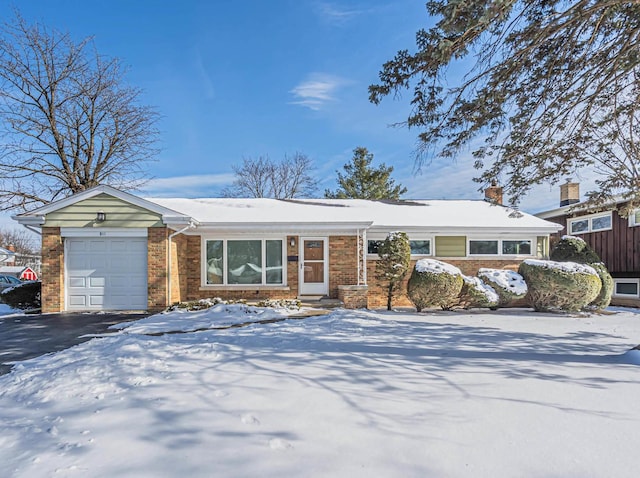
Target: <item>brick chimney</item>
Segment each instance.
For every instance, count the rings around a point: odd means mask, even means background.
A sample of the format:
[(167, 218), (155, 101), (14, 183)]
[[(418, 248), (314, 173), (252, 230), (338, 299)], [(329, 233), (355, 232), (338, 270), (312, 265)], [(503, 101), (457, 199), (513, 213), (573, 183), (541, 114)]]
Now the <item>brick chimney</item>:
[(487, 201), (494, 204), (501, 205), (503, 204), (503, 188), (497, 185), (496, 181), (492, 181), (491, 186), (485, 189), (485, 201)]
[(567, 183), (560, 185), (560, 207), (578, 203), (580, 202), (580, 193), (579, 188), (580, 184), (572, 181), (571, 179), (567, 179)]

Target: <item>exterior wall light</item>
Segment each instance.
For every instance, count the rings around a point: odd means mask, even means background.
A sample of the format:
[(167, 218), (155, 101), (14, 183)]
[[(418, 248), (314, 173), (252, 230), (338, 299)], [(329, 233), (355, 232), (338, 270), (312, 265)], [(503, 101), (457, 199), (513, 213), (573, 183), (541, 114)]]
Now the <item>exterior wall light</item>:
[(295, 240), (296, 239), (292, 237), (290, 240), (290, 245), (291, 247), (295, 247), (296, 243)]
[(98, 211), (96, 215), (96, 222), (101, 223), (105, 221), (106, 219), (106, 213), (102, 211)]

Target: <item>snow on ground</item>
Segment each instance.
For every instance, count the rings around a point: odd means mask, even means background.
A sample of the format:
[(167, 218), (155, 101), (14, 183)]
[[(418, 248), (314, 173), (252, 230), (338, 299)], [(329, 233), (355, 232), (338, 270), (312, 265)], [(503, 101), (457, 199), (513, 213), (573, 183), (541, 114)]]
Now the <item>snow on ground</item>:
[(22, 315), (23, 311), (11, 308), (8, 304), (0, 303), (0, 320), (4, 317), (11, 315), (17, 315), (15, 314)]
[[(640, 311), (630, 310), (609, 315), (565, 316), (511, 310), (425, 313), (335, 310), (331, 315), (237, 328), (157, 336), (134, 333), (134, 327), (75, 346), (69, 350), (20, 363), (11, 373), (0, 378), (0, 460), (3, 476), (28, 477), (184, 477), (286, 477), (508, 477), (515, 476), (636, 477), (640, 435), (640, 373), (636, 353), (628, 352), (640, 342)], [(182, 327), (183, 316), (173, 321), (161, 315), (155, 317), (168, 330)]]
[(306, 314), (307, 309), (287, 308), (257, 307), (244, 304), (225, 304), (221, 303), (210, 308), (198, 311), (189, 311), (185, 309), (179, 309), (155, 315), (132, 322), (126, 322), (112, 326), (111, 329), (122, 329), (129, 333), (136, 333), (149, 334), (180, 331), (189, 332), (210, 328), (226, 327), (233, 324), (254, 322), (284, 318), (294, 315)]

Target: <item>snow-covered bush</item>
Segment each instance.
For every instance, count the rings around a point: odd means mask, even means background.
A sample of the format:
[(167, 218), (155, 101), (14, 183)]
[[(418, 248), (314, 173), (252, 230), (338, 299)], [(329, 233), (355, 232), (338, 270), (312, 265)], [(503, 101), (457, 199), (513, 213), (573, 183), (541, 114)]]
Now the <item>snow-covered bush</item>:
[(605, 309), (610, 304), (614, 286), (614, 280), (603, 263), (602, 262), (590, 264), (590, 265), (597, 273), (601, 281), (601, 288), (597, 297), (589, 305), (590, 307), (599, 310)]
[(258, 307), (262, 307), (282, 309), (295, 310), (300, 309), (301, 305), (301, 301), (297, 299), (265, 299), (260, 301), (255, 305)]
[(455, 266), (439, 261), (432, 259), (420, 259), (416, 264), (409, 279), (407, 292), (410, 300), (414, 303), (418, 312), (426, 308), (435, 307), (439, 307), (447, 311), (459, 303), (458, 297), (461, 291), (463, 283), (463, 276), (460, 270)]
[(525, 297), (527, 293), (527, 284), (522, 276), (517, 272), (509, 270), (485, 268), (480, 268), (477, 275), (487, 284), (493, 288), (499, 297), (498, 306), (503, 307), (508, 305), (517, 300)]
[(559, 262), (531, 259), (527, 259), (520, 265), (519, 272), (524, 277), (529, 289), (528, 298), (530, 305), (537, 311), (551, 311), (555, 310), (574, 311), (580, 310), (596, 299), (601, 289), (601, 281), (595, 269), (589, 265), (570, 262)]
[(41, 306), (41, 281), (29, 281), (4, 290), (0, 295), (0, 301), (15, 309), (39, 309)]
[(594, 268), (600, 278), (602, 286), (598, 295), (594, 301), (588, 305), (595, 309), (605, 309), (610, 303), (614, 285), (613, 280), (606, 267), (600, 260), (596, 252), (592, 250), (588, 244), (581, 238), (573, 236), (563, 236), (550, 253), (550, 259), (554, 261), (564, 262), (566, 261), (587, 264)]
[(463, 285), (459, 297), (459, 305), (465, 309), (472, 308), (493, 308), (498, 306), (499, 302), (499, 297), (495, 290), (490, 286), (484, 283), (479, 277), (467, 276), (463, 276)]
[(574, 262), (584, 264), (592, 264), (602, 262), (597, 254), (582, 238), (578, 237), (565, 235), (561, 239), (550, 252), (550, 260), (560, 262)]

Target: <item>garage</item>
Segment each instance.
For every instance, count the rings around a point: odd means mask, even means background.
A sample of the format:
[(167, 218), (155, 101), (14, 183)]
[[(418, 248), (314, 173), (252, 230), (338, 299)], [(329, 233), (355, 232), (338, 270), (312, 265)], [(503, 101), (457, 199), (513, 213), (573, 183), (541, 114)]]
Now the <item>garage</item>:
[(147, 308), (147, 237), (65, 237), (65, 310), (143, 310)]

